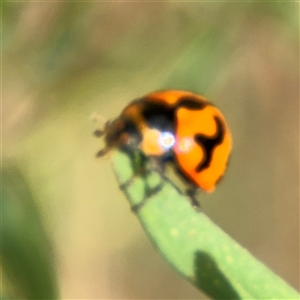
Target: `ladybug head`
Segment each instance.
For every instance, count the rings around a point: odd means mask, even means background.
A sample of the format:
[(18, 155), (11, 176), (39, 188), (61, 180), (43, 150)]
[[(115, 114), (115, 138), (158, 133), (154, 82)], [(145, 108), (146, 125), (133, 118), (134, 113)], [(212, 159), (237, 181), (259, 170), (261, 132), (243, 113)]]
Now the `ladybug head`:
[(110, 149), (114, 148), (118, 148), (124, 151), (132, 151), (137, 149), (142, 139), (142, 137), (133, 121), (127, 118), (121, 116), (111, 122), (110, 121), (106, 122), (103, 130), (96, 130), (94, 133), (95, 136), (100, 137), (104, 136), (105, 147), (99, 151), (96, 155), (97, 157), (101, 157), (108, 153)]

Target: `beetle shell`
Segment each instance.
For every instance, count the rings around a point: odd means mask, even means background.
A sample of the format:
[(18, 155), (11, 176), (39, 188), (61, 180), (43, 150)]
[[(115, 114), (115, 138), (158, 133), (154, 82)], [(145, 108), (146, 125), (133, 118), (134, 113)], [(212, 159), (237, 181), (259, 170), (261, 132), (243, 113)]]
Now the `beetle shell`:
[(131, 102), (112, 123), (108, 123), (102, 133), (106, 144), (105, 148), (99, 152), (98, 156), (102, 156), (112, 148), (118, 148), (125, 152), (141, 151), (145, 157), (157, 158), (161, 163), (170, 162), (175, 166), (180, 176), (194, 186), (198, 187), (207, 192), (213, 191), (216, 185), (225, 172), (232, 147), (232, 141), (231, 134), (226, 121), (222, 113), (204, 97), (187, 91), (167, 90), (154, 92)]

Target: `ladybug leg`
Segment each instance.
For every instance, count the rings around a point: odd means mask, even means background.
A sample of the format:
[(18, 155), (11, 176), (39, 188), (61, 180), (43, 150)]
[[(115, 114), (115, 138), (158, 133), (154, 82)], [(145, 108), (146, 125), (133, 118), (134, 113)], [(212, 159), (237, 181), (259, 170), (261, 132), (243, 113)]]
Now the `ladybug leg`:
[(144, 156), (143, 156), (139, 153), (134, 153), (130, 151), (126, 151), (124, 148), (123, 152), (130, 157), (131, 167), (133, 171), (133, 176), (123, 183), (119, 185), (119, 187), (121, 190), (125, 190), (132, 184), (134, 180), (137, 176), (142, 176), (144, 179), (150, 172), (150, 170), (147, 170), (146, 167), (146, 160)]
[(199, 202), (197, 201), (196, 197), (197, 191), (198, 193), (198, 188), (196, 187), (191, 187), (186, 190), (186, 195), (188, 196), (191, 203), (193, 207), (200, 211), (201, 210), (201, 206)]
[(160, 175), (163, 180), (162, 182), (166, 182), (165, 181), (172, 185), (177, 191), (178, 193), (183, 194), (183, 191), (177, 186), (170, 179), (167, 175), (165, 175), (166, 164), (171, 162), (169, 161), (165, 162), (162, 158), (158, 158), (154, 157), (150, 160), (150, 163), (151, 169), (155, 170)]
[(93, 132), (94, 136), (99, 138), (103, 136), (106, 132), (108, 127), (110, 126), (111, 122), (110, 120), (109, 120), (105, 122), (103, 126), (103, 129), (97, 129)]
[(151, 156), (149, 160), (149, 165), (150, 169), (155, 171), (161, 175), (164, 175), (165, 171), (165, 164), (162, 159), (154, 156)]
[(153, 188), (150, 189), (148, 185), (146, 183), (145, 188), (145, 197), (137, 204), (132, 206), (131, 209), (134, 213), (138, 213), (138, 212), (148, 201), (150, 197), (160, 192), (164, 185), (165, 184), (161, 181), (160, 183)]
[(144, 198), (138, 204), (131, 207), (132, 211), (136, 213), (145, 205), (150, 197), (160, 192), (162, 189), (164, 185), (164, 180), (160, 180), (160, 182), (153, 187), (150, 187), (149, 183), (147, 181), (147, 177), (151, 171), (154, 171), (158, 173), (164, 178), (163, 173), (164, 175), (165, 166), (163, 160), (157, 157), (150, 157), (148, 162), (148, 169), (144, 168), (143, 171), (142, 175), (144, 179)]
[(147, 181), (147, 177), (151, 171), (154, 171), (160, 174), (160, 175), (164, 173), (164, 166), (163, 162), (160, 158), (156, 157), (152, 157), (148, 158), (148, 168), (146, 169), (145, 167), (144, 172), (142, 175), (145, 183), (144, 186), (144, 194), (146, 196), (142, 200), (139, 206), (143, 206), (147, 201), (147, 199), (156, 194), (163, 188), (163, 181), (161, 181), (153, 187), (151, 187)]

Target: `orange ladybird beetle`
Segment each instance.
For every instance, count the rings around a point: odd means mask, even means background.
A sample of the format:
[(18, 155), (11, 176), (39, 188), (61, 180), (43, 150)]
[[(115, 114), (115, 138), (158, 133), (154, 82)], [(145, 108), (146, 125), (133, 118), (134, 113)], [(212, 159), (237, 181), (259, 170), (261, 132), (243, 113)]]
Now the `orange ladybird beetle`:
[(104, 136), (105, 147), (97, 153), (98, 158), (104, 155), (112, 148), (117, 148), (130, 154), (139, 151), (147, 159), (153, 160), (162, 174), (166, 163), (171, 163), (177, 170), (180, 177), (190, 184), (189, 193), (195, 205), (193, 195), (198, 188), (211, 193), (225, 172), (232, 147), (232, 141), (231, 134), (224, 116), (215, 106), (202, 96), (187, 91), (173, 90), (153, 92), (131, 102), (114, 121), (106, 123), (104, 129), (95, 131), (96, 136)]

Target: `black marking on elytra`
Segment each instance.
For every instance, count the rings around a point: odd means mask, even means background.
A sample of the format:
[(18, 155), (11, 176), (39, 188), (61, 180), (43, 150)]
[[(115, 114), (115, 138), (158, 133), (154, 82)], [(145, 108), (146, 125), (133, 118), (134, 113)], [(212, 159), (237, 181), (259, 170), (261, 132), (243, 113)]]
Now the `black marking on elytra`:
[(144, 119), (147, 123), (150, 128), (156, 128), (159, 130), (172, 132), (174, 133), (176, 125), (176, 119), (175, 115), (177, 109), (182, 108), (186, 108), (192, 110), (200, 110), (204, 109), (207, 105), (211, 105), (208, 102), (199, 100), (191, 96), (184, 96), (179, 98), (177, 102), (173, 105), (166, 103), (163, 99), (160, 101), (151, 101), (151, 98), (143, 98), (139, 100), (142, 104), (142, 109), (141, 113)]
[(192, 110), (201, 110), (205, 108), (209, 103), (205, 101), (202, 101), (198, 99), (191, 96), (184, 96), (180, 98), (176, 104), (175, 108), (177, 109), (181, 107), (186, 108)]
[(142, 110), (141, 112), (142, 116), (147, 123), (150, 128), (157, 128), (158, 130), (165, 131), (174, 132), (174, 117), (175, 111), (174, 107), (170, 106), (163, 102), (147, 101), (146, 100), (143, 104)]
[(196, 172), (200, 172), (209, 167), (212, 159), (213, 152), (216, 146), (220, 145), (222, 142), (224, 138), (225, 132), (222, 120), (221, 121), (219, 117), (215, 116), (214, 115), (214, 119), (216, 123), (217, 128), (216, 130), (216, 134), (212, 137), (208, 137), (202, 134), (196, 134), (194, 138), (197, 144), (198, 143), (204, 150), (204, 160), (198, 164), (195, 170)]

